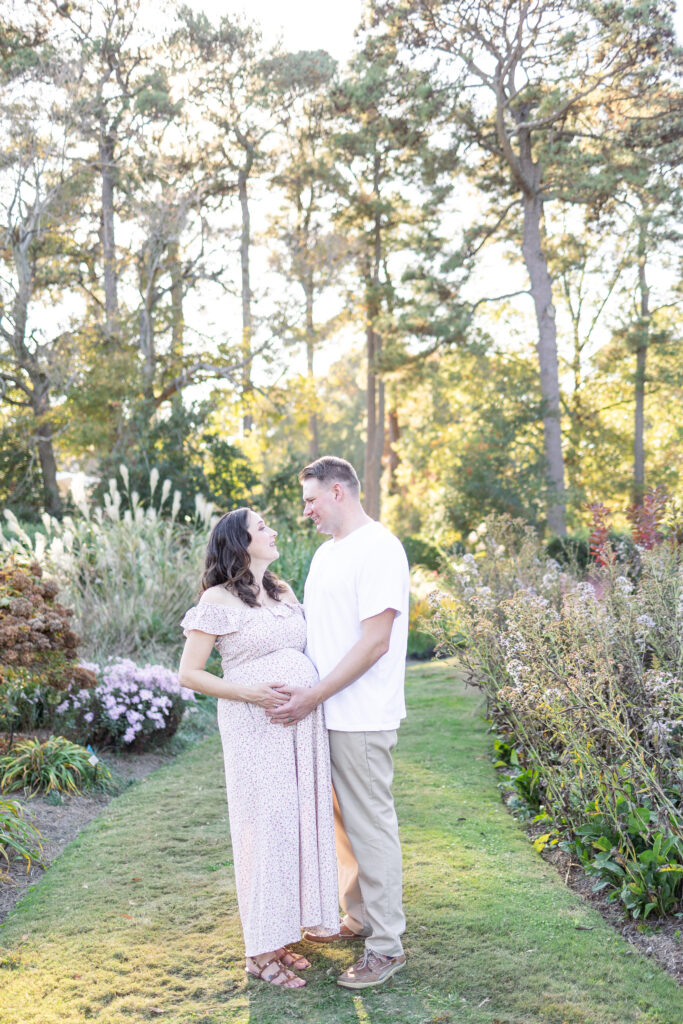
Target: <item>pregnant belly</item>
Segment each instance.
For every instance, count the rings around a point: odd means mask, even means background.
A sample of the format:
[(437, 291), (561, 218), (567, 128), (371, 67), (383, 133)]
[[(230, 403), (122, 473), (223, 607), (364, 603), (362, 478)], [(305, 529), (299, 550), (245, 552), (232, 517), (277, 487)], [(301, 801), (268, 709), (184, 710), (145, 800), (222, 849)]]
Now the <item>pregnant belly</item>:
[(244, 685), (279, 684), (310, 688), (318, 682), (318, 675), (313, 663), (302, 652), (292, 648), (283, 648), (238, 666), (232, 665), (225, 666), (225, 675), (231, 682), (240, 683)]

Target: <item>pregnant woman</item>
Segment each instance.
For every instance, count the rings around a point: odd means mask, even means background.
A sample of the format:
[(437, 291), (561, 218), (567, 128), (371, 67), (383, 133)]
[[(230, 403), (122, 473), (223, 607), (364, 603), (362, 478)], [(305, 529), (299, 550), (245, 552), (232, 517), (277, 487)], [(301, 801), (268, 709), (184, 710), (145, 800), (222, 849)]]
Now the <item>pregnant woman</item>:
[[(291, 970), (309, 967), (308, 961), (285, 947), (301, 938), (301, 928), (338, 932), (337, 879), (328, 739), (321, 706), (294, 726), (272, 725), (265, 712), (286, 701), (289, 687), (310, 687), (318, 680), (315, 669), (304, 653), (306, 630), (302, 609), (290, 588), (267, 569), (278, 556), (275, 531), (267, 527), (260, 516), (250, 509), (239, 509), (222, 516), (210, 535), (200, 602), (186, 613), (181, 624), (187, 637), (178, 675), (183, 686), (218, 697), (218, 722), (222, 741), (238, 903), (245, 943), (247, 974), (286, 988), (301, 988), (306, 982)], [(214, 644), (221, 655), (223, 679), (204, 669)]]

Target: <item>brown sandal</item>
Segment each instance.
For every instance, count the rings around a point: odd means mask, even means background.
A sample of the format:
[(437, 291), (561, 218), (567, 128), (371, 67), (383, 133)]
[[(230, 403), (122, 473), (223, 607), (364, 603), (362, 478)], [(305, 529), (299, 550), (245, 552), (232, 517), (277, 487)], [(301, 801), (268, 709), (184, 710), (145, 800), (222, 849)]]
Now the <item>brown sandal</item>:
[[(290, 989), (301, 988), (305, 986), (306, 982), (291, 971), (281, 962), (277, 956), (273, 956), (263, 964), (259, 965), (254, 958), (250, 957), (246, 958), (259, 970), (250, 970), (249, 965), (245, 966), (245, 972), (252, 977), (265, 981), (278, 987), (282, 987)], [(265, 970), (273, 964), (277, 964), (277, 969), (270, 976), (266, 976)], [(291, 985), (291, 981), (297, 981), (302, 984)]]
[(304, 970), (311, 967), (311, 963), (302, 955), (291, 950), (286, 947), (282, 947), (276, 954), (281, 963), (287, 968), (292, 968), (295, 970)]

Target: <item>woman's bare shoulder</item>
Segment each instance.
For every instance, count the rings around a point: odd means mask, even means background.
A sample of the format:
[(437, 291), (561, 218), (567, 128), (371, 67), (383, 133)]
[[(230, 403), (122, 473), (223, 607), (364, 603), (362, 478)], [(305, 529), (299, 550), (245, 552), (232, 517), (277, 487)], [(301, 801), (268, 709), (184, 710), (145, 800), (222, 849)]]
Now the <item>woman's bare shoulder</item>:
[(284, 588), (280, 596), (281, 601), (283, 601), (289, 604), (299, 604), (298, 600), (294, 592), (290, 586), (282, 580), (281, 582)]
[(202, 604), (218, 604), (235, 608), (241, 607), (242, 603), (238, 596), (228, 590), (222, 585), (216, 585), (205, 590), (202, 594), (199, 603)]

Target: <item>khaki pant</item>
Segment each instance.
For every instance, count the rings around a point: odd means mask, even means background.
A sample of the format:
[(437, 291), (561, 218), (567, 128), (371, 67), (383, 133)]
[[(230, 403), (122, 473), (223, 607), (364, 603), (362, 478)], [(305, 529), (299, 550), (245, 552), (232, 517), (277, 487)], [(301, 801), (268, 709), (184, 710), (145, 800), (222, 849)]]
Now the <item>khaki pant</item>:
[(398, 826), (391, 788), (393, 777), (392, 751), (397, 741), (397, 731), (365, 732), (329, 731), (333, 787), (335, 792), (335, 828), (339, 878), (340, 904), (345, 915), (344, 924), (367, 939), (366, 945), (376, 952), (390, 956), (403, 954), (400, 936), (405, 931), (405, 919), (402, 908), (402, 868)]

